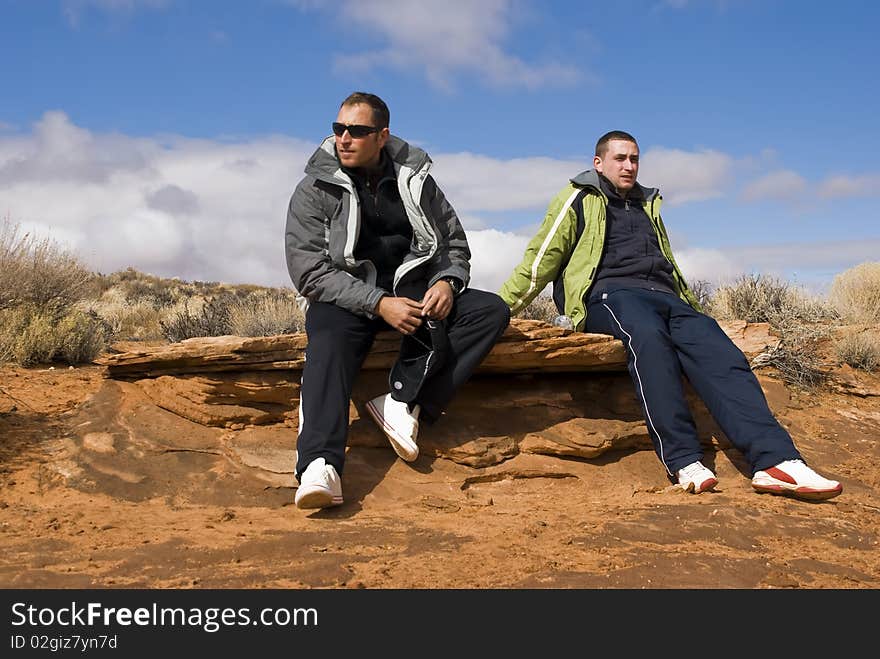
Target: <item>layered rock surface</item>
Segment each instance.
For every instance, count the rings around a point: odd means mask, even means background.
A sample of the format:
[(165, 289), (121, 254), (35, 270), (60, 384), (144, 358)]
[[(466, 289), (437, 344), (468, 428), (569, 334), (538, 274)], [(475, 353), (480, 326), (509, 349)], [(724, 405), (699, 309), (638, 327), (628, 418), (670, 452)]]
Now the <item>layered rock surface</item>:
[[(90, 472), (92, 480), (109, 476), (132, 499), (159, 495), (164, 475), (189, 482), (195, 497), (200, 488), (216, 489), (217, 479), (236, 478), (234, 491), (242, 493), (243, 478), (258, 488), (293, 486), (300, 378), (306, 340), (304, 333), (262, 338), (220, 337), (192, 339), (176, 344), (109, 355), (102, 359), (109, 380), (80, 412), (78, 463)], [(522, 453), (594, 459), (611, 450), (650, 448), (650, 443), (625, 365), (623, 344), (609, 336), (575, 333), (540, 322), (515, 319), (473, 378), (458, 394), (443, 419), (433, 426), (423, 425), (419, 439), (421, 455), (445, 458), (475, 468), (493, 467)], [(367, 400), (388, 390), (387, 373), (398, 351), (399, 337), (390, 331), (379, 335), (356, 384), (350, 407), (349, 447), (391, 447), (363, 409)], [(777, 342), (767, 326), (736, 322), (722, 327), (748, 356), (756, 354)], [(689, 393), (703, 442), (725, 441), (699, 401)]]

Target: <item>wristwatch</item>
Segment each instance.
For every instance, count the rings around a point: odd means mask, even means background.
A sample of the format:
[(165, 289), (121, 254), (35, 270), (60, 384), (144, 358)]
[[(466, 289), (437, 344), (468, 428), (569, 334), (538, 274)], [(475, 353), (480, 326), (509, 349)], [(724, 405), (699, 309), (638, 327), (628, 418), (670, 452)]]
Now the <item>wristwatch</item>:
[(448, 283), (452, 290), (453, 296), (458, 296), (462, 292), (463, 288), (463, 284), (461, 280), (456, 277), (452, 276), (447, 276), (440, 279)]

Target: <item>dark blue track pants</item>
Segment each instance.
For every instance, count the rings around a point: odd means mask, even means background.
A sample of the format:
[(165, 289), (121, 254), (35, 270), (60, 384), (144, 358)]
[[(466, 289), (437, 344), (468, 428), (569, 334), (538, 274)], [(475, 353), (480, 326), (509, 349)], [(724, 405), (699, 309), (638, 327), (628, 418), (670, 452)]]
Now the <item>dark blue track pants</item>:
[(682, 378), (683, 373), (732, 444), (745, 455), (754, 472), (800, 456), (788, 433), (772, 415), (762, 390), (745, 357), (712, 318), (696, 311), (675, 295), (646, 289), (629, 288), (611, 291), (590, 302), (585, 331), (612, 335), (621, 340), (626, 348), (628, 366), (655, 450), (671, 478), (675, 478), (679, 469), (703, 457), (692, 415), (685, 399)]
[[(322, 457), (342, 475), (349, 422), (349, 402), (356, 378), (378, 332), (395, 331), (380, 318), (371, 319), (357, 315), (332, 304), (316, 302), (310, 304), (306, 315), (307, 349), (300, 393), (301, 425), (297, 442), (298, 456), (296, 474), (298, 478), (312, 460)], [(455, 299), (452, 309), (446, 320), (449, 349), (444, 366), (425, 382), (415, 403), (421, 405), (420, 420), (431, 423), (439, 418), (452, 399), (457, 389), (469, 379), (473, 372), (491, 350), (508, 325), (510, 316), (509, 308), (497, 295), (475, 289), (467, 289)]]

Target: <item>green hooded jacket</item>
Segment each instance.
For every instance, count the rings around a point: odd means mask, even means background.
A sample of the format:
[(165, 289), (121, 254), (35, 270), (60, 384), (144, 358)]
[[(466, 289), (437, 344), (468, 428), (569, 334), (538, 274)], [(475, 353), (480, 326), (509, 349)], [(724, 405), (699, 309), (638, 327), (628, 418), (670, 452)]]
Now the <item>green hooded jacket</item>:
[[(564, 307), (561, 311), (571, 318), (575, 330), (583, 331), (586, 318), (586, 301), (601, 259), (605, 242), (607, 198), (601, 190), (596, 170), (587, 170), (577, 175), (551, 201), (540, 229), (528, 244), (523, 259), (503, 285), (499, 293), (515, 315), (531, 302), (549, 283), (561, 279), (564, 289)], [(676, 291), (683, 300), (698, 311), (702, 310), (695, 296), (689, 288), (674, 259), (660, 212), (662, 198), (657, 189), (640, 187), (643, 194), (643, 206), (657, 235), (661, 251), (673, 267), (673, 277)], [(579, 229), (577, 213), (574, 205), (580, 203), (583, 212), (584, 224)]]

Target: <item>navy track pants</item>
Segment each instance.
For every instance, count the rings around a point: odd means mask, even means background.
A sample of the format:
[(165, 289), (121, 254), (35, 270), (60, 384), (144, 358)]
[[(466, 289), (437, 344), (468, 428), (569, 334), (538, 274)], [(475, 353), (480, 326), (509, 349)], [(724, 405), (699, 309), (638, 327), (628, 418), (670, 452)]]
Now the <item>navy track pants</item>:
[(647, 289), (627, 288), (612, 291), (590, 300), (585, 331), (612, 335), (621, 340), (626, 348), (628, 366), (655, 450), (671, 479), (675, 479), (679, 469), (702, 458), (703, 453), (685, 396), (681, 377), (683, 373), (732, 444), (743, 453), (754, 472), (800, 456), (788, 433), (772, 415), (762, 390), (745, 357), (713, 319), (695, 310), (675, 295)]

